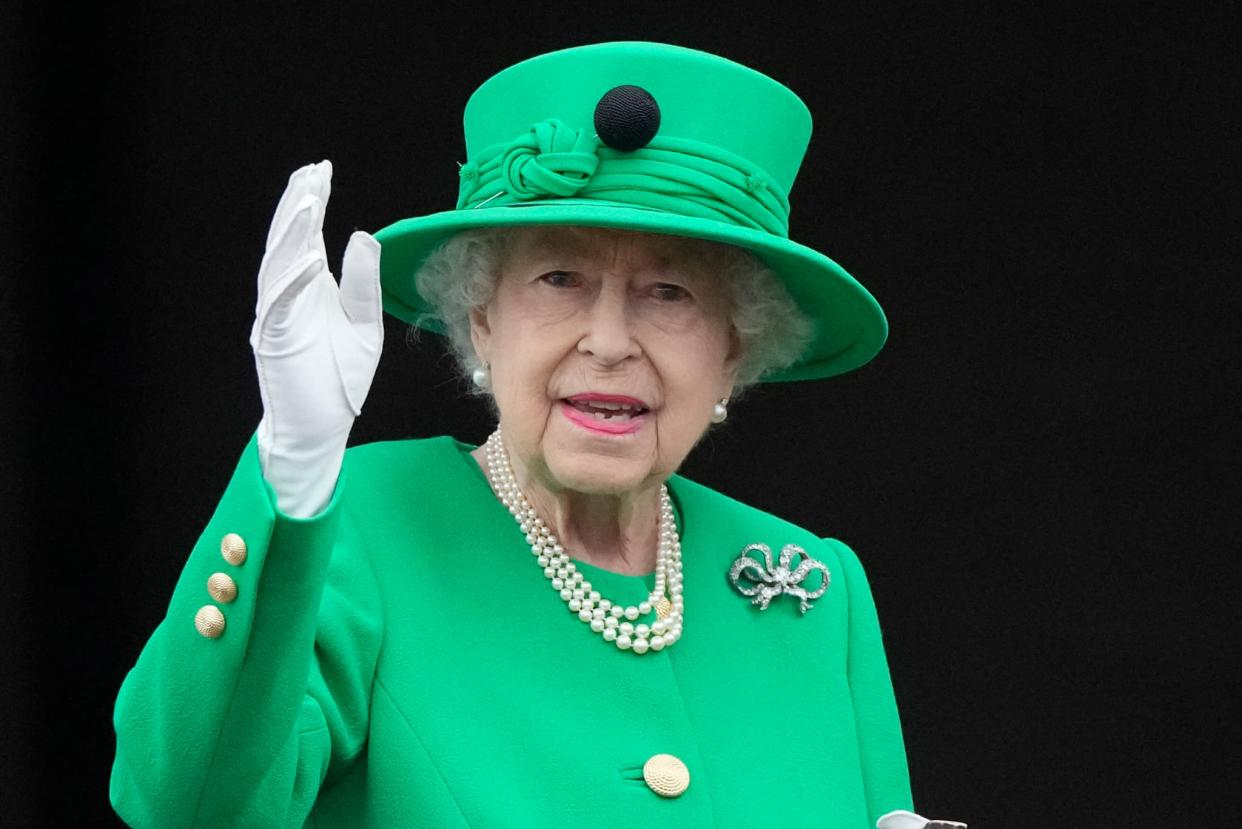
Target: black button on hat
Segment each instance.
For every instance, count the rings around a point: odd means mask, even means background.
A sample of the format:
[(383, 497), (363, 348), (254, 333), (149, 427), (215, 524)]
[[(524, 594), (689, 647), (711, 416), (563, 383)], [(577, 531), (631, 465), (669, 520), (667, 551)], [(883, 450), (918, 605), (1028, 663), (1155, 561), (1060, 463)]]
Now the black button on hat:
[(602, 142), (615, 149), (631, 151), (646, 145), (655, 135), (660, 125), (660, 111), (654, 97), (643, 88), (633, 85), (622, 85), (609, 90), (600, 99), (594, 111), (594, 124), (596, 132)]

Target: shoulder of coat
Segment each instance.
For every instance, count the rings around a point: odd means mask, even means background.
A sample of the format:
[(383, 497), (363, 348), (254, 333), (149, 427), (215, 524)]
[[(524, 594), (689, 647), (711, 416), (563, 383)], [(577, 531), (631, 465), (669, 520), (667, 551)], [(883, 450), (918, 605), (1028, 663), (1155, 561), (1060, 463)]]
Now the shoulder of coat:
[(375, 441), (349, 447), (345, 454), (352, 460), (371, 463), (386, 462), (397, 459), (424, 457), (434, 458), (438, 456), (447, 457), (464, 449), (469, 450), (472, 446), (449, 435), (441, 435), (423, 438), (410, 438)]
[(750, 538), (746, 543), (767, 543), (777, 551), (783, 544), (792, 543), (805, 547), (819, 547), (824, 541), (822, 535), (765, 510), (748, 504), (703, 484), (675, 475), (670, 481), (670, 491), (681, 506), (686, 521), (694, 521), (702, 525), (709, 525), (718, 533), (724, 533), (735, 539)]
[(467, 468), (462, 461), (463, 453), (467, 453), (474, 447), (449, 435), (377, 441), (348, 447), (346, 451), (346, 463), (351, 479), (358, 485), (365, 481), (368, 488), (386, 481), (418, 479), (432, 479), (461, 472)]

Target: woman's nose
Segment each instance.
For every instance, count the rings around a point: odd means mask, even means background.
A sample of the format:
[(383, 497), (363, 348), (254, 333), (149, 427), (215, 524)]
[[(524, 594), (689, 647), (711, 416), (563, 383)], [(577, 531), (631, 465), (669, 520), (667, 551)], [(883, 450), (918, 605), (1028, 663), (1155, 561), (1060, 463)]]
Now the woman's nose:
[(609, 285), (596, 295), (586, 317), (586, 328), (577, 348), (582, 353), (589, 354), (602, 364), (610, 366), (632, 357), (638, 356), (640, 349), (634, 336), (632, 315), (626, 291)]

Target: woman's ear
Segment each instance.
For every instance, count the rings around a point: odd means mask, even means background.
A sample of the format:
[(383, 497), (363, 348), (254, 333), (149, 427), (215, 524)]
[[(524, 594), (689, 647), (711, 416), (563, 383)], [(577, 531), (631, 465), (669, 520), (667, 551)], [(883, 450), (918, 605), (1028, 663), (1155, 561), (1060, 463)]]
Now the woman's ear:
[(486, 307), (477, 306), (470, 309), (469, 316), (471, 338), (476, 354), (482, 362), (490, 362), (487, 355), (490, 341), (490, 326)]
[(744, 355), (744, 346), (740, 336), (734, 328), (730, 325), (729, 334), (729, 347), (723, 367), (724, 382), (730, 392), (735, 385), (738, 371)]

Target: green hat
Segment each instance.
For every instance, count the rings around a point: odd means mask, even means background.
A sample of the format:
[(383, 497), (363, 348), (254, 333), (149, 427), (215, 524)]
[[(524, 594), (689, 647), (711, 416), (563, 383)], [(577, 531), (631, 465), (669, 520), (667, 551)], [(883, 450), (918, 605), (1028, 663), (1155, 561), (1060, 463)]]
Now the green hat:
[(373, 234), (382, 245), (381, 278), (384, 310), (402, 320), (439, 333), (432, 307), (418, 294), (413, 276), (431, 251), (453, 234), (469, 228), (549, 224), (620, 228), (713, 240), (749, 249), (774, 271), (816, 327), (810, 344), (795, 364), (763, 381), (801, 380), (838, 375), (865, 364), (880, 350), (887, 336), (887, 321), (877, 301), (850, 274), (829, 258), (788, 238), (789, 193), (809, 142), (812, 120), (806, 105), (786, 86), (744, 65), (698, 50), (654, 42), (609, 42), (559, 50), (522, 61), (487, 79), (467, 101), (464, 118), (467, 161), (460, 165), (460, 195), (455, 209), (395, 222)]

